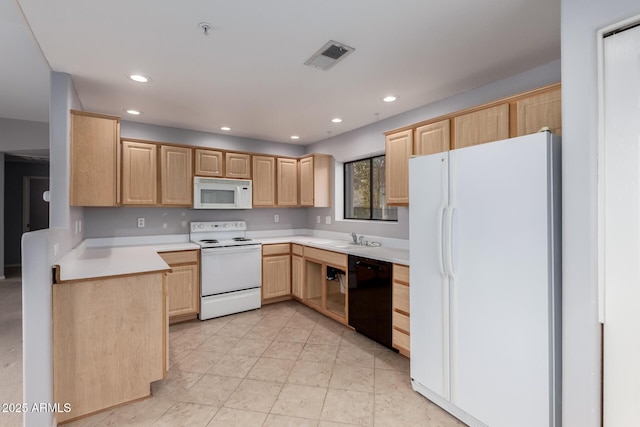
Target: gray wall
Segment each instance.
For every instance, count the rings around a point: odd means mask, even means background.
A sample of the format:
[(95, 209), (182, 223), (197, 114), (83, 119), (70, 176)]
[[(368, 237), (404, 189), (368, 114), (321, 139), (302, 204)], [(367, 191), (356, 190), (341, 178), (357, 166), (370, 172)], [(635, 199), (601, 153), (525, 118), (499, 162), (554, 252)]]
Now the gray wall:
[[(83, 232), (77, 233), (75, 231), (75, 223), (83, 220), (83, 208), (69, 206), (69, 185), (70, 181), (69, 164), (70, 130), (70, 109), (83, 109), (69, 73), (51, 72), (50, 120), (49, 134), (50, 144), (50, 228), (57, 228), (56, 233), (50, 233), (50, 242), (54, 260), (63, 255), (83, 240)], [(55, 247), (59, 248), (56, 255), (55, 251)]]
[(562, 0), (561, 22), (562, 28), (563, 164), (563, 380), (563, 421), (565, 426), (600, 427), (600, 332), (597, 314), (597, 250), (597, 155), (598, 133), (597, 30), (640, 13), (640, 5), (637, 1), (623, 0), (595, 1), (573, 0)]
[(126, 138), (132, 138), (171, 143), (207, 147), (212, 147), (224, 149), (288, 156), (302, 156), (305, 152), (305, 146), (271, 142), (223, 134), (219, 134), (148, 124), (126, 121), (121, 122), (121, 137)]
[(40, 122), (0, 118), (0, 151), (7, 152), (16, 152), (49, 151), (49, 124), (45, 122)]
[[(189, 221), (206, 221), (243, 220), (247, 222), (248, 229), (252, 231), (281, 229), (285, 230), (306, 228), (306, 208), (260, 208), (249, 210), (197, 210), (182, 208), (151, 208), (121, 207), (119, 208), (85, 208), (85, 237), (89, 238), (98, 237), (112, 237), (175, 234), (189, 234)], [(140, 216), (145, 218), (145, 228), (137, 228), (137, 220)], [(279, 214), (279, 223), (274, 223), (274, 214)]]
[[(472, 90), (374, 123), (368, 126), (307, 146), (307, 153), (315, 152), (332, 154), (338, 162), (350, 161), (378, 154), (383, 154), (385, 150), (384, 132), (488, 102), (517, 93), (561, 81), (561, 68), (560, 59), (547, 64), (522, 73)], [(335, 209), (308, 209), (307, 227), (338, 232), (355, 232), (360, 234), (409, 239), (409, 215), (408, 208), (399, 207), (398, 212), (398, 223), (371, 223), (348, 221), (335, 221)], [(331, 225), (325, 225), (325, 218), (329, 214), (332, 218)], [(321, 215), (321, 224), (316, 223), (317, 215)], [(336, 193), (340, 195), (341, 189), (337, 189)]]

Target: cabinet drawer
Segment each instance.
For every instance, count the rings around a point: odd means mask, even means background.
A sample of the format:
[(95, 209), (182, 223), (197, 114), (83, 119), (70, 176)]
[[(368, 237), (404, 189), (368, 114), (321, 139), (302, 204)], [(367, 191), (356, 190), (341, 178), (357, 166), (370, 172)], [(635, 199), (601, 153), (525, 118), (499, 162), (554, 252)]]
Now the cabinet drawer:
[(410, 271), (408, 266), (397, 264), (393, 264), (393, 280), (403, 282), (409, 284), (410, 282)]
[(409, 290), (409, 286), (397, 283), (393, 283), (393, 311), (398, 310), (406, 313), (410, 313)]
[(346, 269), (347, 265), (347, 255), (345, 254), (328, 251), (309, 247), (304, 247), (304, 256), (322, 262), (338, 267), (342, 267)]
[(303, 256), (303, 246), (296, 244), (291, 244), (291, 250), (292, 254), (296, 255)]
[(198, 250), (191, 250), (189, 251), (183, 251), (169, 252), (159, 253), (159, 254), (167, 264), (171, 265), (193, 263), (198, 263)]
[(273, 255), (290, 254), (290, 243), (284, 243), (280, 244), (262, 245), (262, 255), (265, 256)]
[(410, 349), (410, 336), (400, 331), (394, 329), (392, 335), (392, 346), (397, 349), (403, 349), (409, 351)]
[(410, 333), (410, 317), (396, 311), (393, 311), (393, 315), (392, 320), (393, 329), (395, 330), (399, 329), (403, 332)]

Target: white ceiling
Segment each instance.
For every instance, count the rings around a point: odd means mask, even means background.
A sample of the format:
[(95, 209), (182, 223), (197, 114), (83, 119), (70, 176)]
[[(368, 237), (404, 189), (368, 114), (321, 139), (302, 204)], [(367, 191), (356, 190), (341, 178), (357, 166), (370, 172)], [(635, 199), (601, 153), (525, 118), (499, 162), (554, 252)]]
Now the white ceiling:
[(14, 0), (0, 0), (0, 118), (48, 122), (49, 96), (49, 67), (39, 49)]
[[(144, 114), (127, 120), (221, 133), (220, 126), (229, 126), (233, 135), (289, 143), (291, 135), (300, 135), (299, 144), (309, 144), (370, 123), (397, 114), (549, 62), (560, 57), (560, 0), (459, 0), (455, 1), (393, 0), (189, 0), (172, 2), (113, 0), (17, 0), (52, 70), (70, 73), (85, 110), (125, 116), (124, 108), (139, 108)], [(5, 33), (21, 24), (7, 14), (0, 6), (1, 49), (24, 61), (11, 76), (2, 74), (0, 115), (13, 118), (20, 113), (32, 119), (45, 120), (41, 112), (42, 84), (38, 82), (26, 96), (10, 90), (33, 64), (33, 47), (28, 55), (12, 51)], [(352, 54), (326, 72), (302, 64), (330, 39), (356, 48)], [(126, 78), (133, 71), (152, 76), (154, 82), (143, 86)], [(4, 94), (26, 99), (19, 109), (5, 106)], [(204, 20), (214, 26), (211, 35), (205, 37), (197, 25)], [(386, 104), (380, 99), (389, 93), (399, 96), (397, 102)], [(332, 117), (342, 117), (342, 124), (331, 123)]]

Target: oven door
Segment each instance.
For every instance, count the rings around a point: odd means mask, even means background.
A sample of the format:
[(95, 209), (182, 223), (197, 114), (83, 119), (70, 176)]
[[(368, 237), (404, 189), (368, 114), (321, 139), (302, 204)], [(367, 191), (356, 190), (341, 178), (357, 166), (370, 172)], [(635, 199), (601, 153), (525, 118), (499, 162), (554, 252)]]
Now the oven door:
[(215, 248), (206, 248), (201, 250), (201, 291), (203, 297), (218, 294), (252, 288), (260, 287), (262, 278), (261, 263), (261, 245), (238, 246)]
[(199, 209), (234, 209), (238, 207), (238, 193), (236, 186), (221, 185), (223, 186), (212, 185), (196, 184), (194, 187), (194, 208)]

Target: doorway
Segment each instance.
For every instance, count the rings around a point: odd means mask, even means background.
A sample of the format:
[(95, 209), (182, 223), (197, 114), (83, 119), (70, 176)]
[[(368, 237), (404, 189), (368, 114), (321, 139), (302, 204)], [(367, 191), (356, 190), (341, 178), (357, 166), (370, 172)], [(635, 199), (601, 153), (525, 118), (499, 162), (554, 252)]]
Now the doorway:
[(602, 30), (600, 50), (600, 111), (601, 134), (599, 145), (599, 193), (598, 198), (599, 220), (599, 289), (600, 320), (603, 324), (603, 426), (623, 426), (640, 425), (640, 306), (640, 119), (640, 25), (640, 19), (634, 17), (634, 21), (618, 24), (617, 28)]
[(37, 176), (25, 176), (23, 179), (23, 232), (34, 231), (49, 228), (49, 205), (44, 199), (43, 194), (49, 190), (49, 178)]

